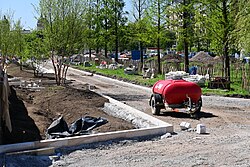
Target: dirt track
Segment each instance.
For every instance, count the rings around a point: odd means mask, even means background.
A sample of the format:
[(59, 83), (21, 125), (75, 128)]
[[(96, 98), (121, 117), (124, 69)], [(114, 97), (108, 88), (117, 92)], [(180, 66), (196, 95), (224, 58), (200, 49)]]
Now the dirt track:
[[(174, 125), (174, 129), (175, 133), (170, 138), (162, 139), (159, 137), (150, 140), (138, 142), (139, 141), (122, 141), (118, 143), (106, 143), (93, 147), (85, 148), (75, 151), (68, 151), (54, 161), (52, 157), (20, 157), (13, 160), (13, 156), (6, 160), (11, 164), (22, 163), (22, 166), (29, 166), (33, 163), (43, 166), (109, 166), (118, 166), (122, 167), (131, 166), (143, 166), (147, 167), (152, 166), (226, 166), (241, 166), (246, 167), (250, 166), (250, 99), (241, 99), (227, 98), (212, 96), (203, 97), (203, 106), (200, 120), (191, 119), (187, 114), (183, 113), (163, 112), (158, 118)], [(74, 82), (76, 87), (88, 82), (96, 87), (95, 91), (105, 94), (147, 113), (151, 114), (148, 104), (148, 100), (150, 96), (150, 90), (133, 86), (117, 82), (94, 76), (89, 76), (85, 73), (81, 73), (69, 71), (70, 78), (80, 82)], [(189, 132), (180, 130), (179, 125), (183, 121), (191, 123), (192, 128), (195, 128), (197, 124), (202, 123), (206, 125), (208, 134), (200, 135), (193, 131)]]

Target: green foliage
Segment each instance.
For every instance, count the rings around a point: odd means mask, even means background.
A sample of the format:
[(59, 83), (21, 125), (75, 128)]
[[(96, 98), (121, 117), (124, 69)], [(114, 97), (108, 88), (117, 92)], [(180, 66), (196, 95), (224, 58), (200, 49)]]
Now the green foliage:
[[(226, 0), (219, 1), (209, 0), (202, 0), (199, 6), (199, 10), (202, 11), (200, 17), (199, 15), (199, 19), (204, 24), (202, 25), (206, 27), (207, 39), (209, 38), (209, 41), (211, 41), (209, 48), (210, 48), (210, 51), (214, 51), (220, 54), (221, 56), (223, 53), (224, 47), (233, 47), (235, 44), (235, 38), (232, 37), (235, 35), (234, 33), (236, 17), (235, 12), (238, 11), (238, 4), (236, 1)], [(222, 5), (225, 3), (227, 5)]]
[[(189, 0), (172, 1), (156, 0), (132, 0), (132, 6), (133, 10), (131, 14), (134, 18), (128, 22), (128, 14), (124, 9), (124, 0), (41, 0), (37, 11), (40, 16), (39, 20), (42, 24), (44, 29), (40, 31), (35, 31), (30, 34), (22, 34), (22, 27), (20, 21), (14, 23), (10, 14), (6, 14), (6, 18), (0, 17), (0, 45), (1, 53), (4, 57), (16, 55), (24, 59), (35, 57), (37, 61), (51, 54), (53, 56), (57, 55), (61, 58), (66, 58), (73, 54), (95, 49), (96, 51), (105, 50), (105, 57), (108, 52), (140, 49), (141, 51), (147, 47), (152, 47), (170, 48), (173, 44), (177, 44), (177, 50), (185, 50), (187, 53), (187, 43), (190, 51), (212, 51), (225, 57), (236, 51), (243, 51), (246, 55), (250, 50), (250, 24), (250, 2), (242, 0), (203, 0), (199, 1)], [(227, 67), (223, 69), (229, 69), (230, 65), (224, 63)], [(234, 75), (233, 71), (229, 71)]]
[[(184, 38), (188, 43), (189, 45), (193, 45), (194, 41), (193, 37), (194, 37), (195, 32), (194, 30), (195, 20), (194, 18), (196, 15), (194, 7), (197, 5), (196, 1), (191, 0), (189, 1), (181, 0), (183, 1), (175, 1), (170, 5), (167, 8), (167, 12), (170, 18), (169, 21), (170, 27), (175, 31), (177, 35), (177, 39), (176, 39), (178, 47), (178, 51), (180, 51), (184, 50)], [(185, 1), (185, 5), (184, 3)]]
[(41, 20), (44, 27), (43, 34), (44, 32), (44, 39), (45, 45), (47, 52), (54, 50), (59, 55), (68, 56), (72, 54), (77, 50), (79, 50), (83, 47), (82, 44), (82, 36), (84, 28), (83, 29), (83, 24), (81, 16), (82, 12), (82, 2), (79, 0), (40, 0), (39, 11), (41, 16)]
[(12, 19), (12, 15), (11, 14), (7, 14), (2, 17), (0, 15), (0, 53), (2, 57), (2, 61), (1, 61), (3, 68), (5, 65), (5, 61), (7, 58), (11, 58), (10, 59), (14, 56), (18, 56), (19, 58), (22, 54), (24, 49), (24, 41), (22, 32), (22, 28), (20, 20), (17, 20), (15, 23)]
[(169, 22), (170, 17), (168, 16), (170, 16), (167, 9), (170, 5), (170, 3), (169, 1), (161, 0), (151, 0), (149, 4), (150, 4), (149, 10), (148, 10), (147, 14), (148, 24), (148, 28), (147, 32), (148, 32), (149, 39), (147, 43), (148, 46), (156, 46), (158, 45), (157, 43), (159, 39), (160, 43), (160, 48), (169, 48), (174, 44), (175, 40), (175, 33), (174, 33), (169, 30), (170, 24), (170, 20)]
[(44, 42), (42, 31), (35, 30), (28, 34), (23, 34), (24, 41), (24, 45), (23, 50), (21, 55), (22, 61), (24, 61), (28, 59), (32, 59), (33, 60), (37, 63), (38, 63), (43, 60), (48, 58), (49, 56), (47, 52), (46, 53), (46, 48)]
[(238, 38), (237, 43), (238, 44), (237, 46), (238, 50), (242, 50), (244, 54), (249, 53), (250, 51), (250, 14), (250, 2), (248, 1), (240, 0), (239, 3), (239, 11), (237, 15), (236, 16), (236, 27), (235, 32)]
[(116, 48), (121, 47), (117, 44), (123, 43), (124, 33), (123, 28), (127, 20), (126, 16), (126, 12), (123, 11), (124, 5), (124, 1), (122, 0), (117, 1), (111, 0), (98, 0), (94, 1), (86, 1), (84, 14), (83, 19), (84, 17), (84, 24), (86, 25), (84, 33), (84, 40), (88, 49), (92, 48), (99, 52), (101, 48), (108, 51), (116, 50)]

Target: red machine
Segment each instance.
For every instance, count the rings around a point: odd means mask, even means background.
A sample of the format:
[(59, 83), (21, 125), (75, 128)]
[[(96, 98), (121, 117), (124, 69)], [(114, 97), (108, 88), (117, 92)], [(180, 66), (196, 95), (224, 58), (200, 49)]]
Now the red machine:
[(176, 80), (171, 79), (167, 80), (160, 80), (154, 84), (153, 89), (152, 87), (153, 94), (152, 94), (150, 99), (149, 104), (150, 105), (152, 110), (152, 114), (157, 115), (159, 115), (161, 109), (165, 109), (167, 107), (172, 108), (173, 111), (179, 111), (178, 109), (182, 108), (181, 109), (185, 108), (185, 111), (193, 116), (197, 116), (195, 115), (200, 112), (202, 104), (201, 93), (202, 95), (201, 88), (195, 83), (186, 81), (182, 79)]

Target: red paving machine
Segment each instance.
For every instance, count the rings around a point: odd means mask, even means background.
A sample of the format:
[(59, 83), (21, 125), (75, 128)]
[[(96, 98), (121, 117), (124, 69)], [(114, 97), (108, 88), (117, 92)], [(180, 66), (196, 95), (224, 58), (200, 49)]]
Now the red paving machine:
[(149, 103), (150, 107), (151, 105), (152, 114), (157, 115), (159, 115), (161, 109), (171, 108), (173, 111), (178, 112), (184, 112), (188, 113), (193, 117), (197, 117), (197, 114), (200, 112), (202, 104), (202, 100), (201, 96), (202, 92), (200, 87), (195, 83), (186, 81), (182, 79), (178, 79), (176, 80), (172, 79), (169, 79), (165, 80), (160, 80), (154, 84), (153, 89), (152, 87), (153, 95), (152, 93)]

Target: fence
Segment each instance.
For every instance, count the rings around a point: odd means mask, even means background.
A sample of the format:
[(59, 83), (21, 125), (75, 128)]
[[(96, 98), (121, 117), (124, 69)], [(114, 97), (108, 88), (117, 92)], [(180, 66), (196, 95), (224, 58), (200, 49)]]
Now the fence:
[[(235, 60), (230, 62), (230, 81), (231, 85), (234, 85), (234, 87), (237, 87), (237, 90), (250, 92), (250, 63), (245, 63), (239, 60)], [(218, 60), (217, 62), (208, 64), (209, 63), (200, 63), (190, 62), (190, 63), (189, 67), (193, 66), (197, 66), (198, 68), (197, 74), (204, 75), (209, 74), (209, 82), (215, 78), (222, 77), (220, 78), (225, 78), (224, 72), (226, 71), (224, 68), (222, 60)], [(171, 71), (184, 71), (184, 64), (180, 62), (176, 61), (177, 62), (173, 61), (174, 62), (162, 62), (161, 69), (163, 74), (167, 73)], [(157, 60), (152, 60), (144, 63), (149, 68), (154, 68), (157, 72), (157, 67), (158, 65)]]

